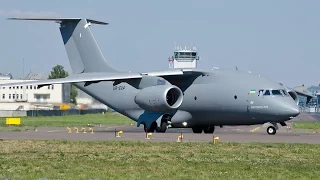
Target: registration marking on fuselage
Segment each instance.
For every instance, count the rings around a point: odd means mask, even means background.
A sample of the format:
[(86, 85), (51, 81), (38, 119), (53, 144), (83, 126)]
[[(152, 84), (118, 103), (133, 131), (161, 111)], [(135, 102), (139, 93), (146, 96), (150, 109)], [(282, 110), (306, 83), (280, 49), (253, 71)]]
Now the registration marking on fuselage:
[(251, 106), (251, 109), (268, 109), (268, 106)]

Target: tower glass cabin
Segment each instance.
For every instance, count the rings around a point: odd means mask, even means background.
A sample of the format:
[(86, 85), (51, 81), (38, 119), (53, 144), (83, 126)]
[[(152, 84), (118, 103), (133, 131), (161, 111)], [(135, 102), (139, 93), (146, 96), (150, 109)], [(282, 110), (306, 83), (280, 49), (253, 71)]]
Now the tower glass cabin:
[(186, 49), (176, 48), (175, 52), (174, 50), (174, 55), (170, 58), (169, 59), (169, 68), (177, 68), (181, 69), (188, 68), (196, 68), (197, 66), (197, 62), (199, 59), (198, 53), (195, 48), (191, 49)]

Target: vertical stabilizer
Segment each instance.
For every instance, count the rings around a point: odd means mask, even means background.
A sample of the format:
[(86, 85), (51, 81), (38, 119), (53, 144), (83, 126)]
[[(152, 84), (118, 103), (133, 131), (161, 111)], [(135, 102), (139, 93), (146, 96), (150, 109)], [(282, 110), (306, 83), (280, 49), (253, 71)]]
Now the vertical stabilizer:
[(61, 34), (65, 47), (73, 73), (94, 72), (118, 72), (114, 68), (109, 65), (105, 59), (94, 37), (90, 29), (90, 24), (103, 24), (105, 25), (109, 23), (106, 23), (88, 19), (74, 18), (13, 18), (9, 19), (22, 20), (33, 20), (54, 21), (60, 23), (60, 30)]

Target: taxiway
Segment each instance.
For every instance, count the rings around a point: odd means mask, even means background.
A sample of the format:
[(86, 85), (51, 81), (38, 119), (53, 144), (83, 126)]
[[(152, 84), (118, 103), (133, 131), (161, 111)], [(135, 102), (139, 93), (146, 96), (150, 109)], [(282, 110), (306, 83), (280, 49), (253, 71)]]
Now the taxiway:
[[(103, 127), (94, 127), (94, 133), (91, 132), (87, 126), (86, 133), (81, 132), (82, 127), (77, 127), (79, 132), (75, 133), (74, 127), (70, 127), (72, 133), (68, 133), (67, 128), (41, 127), (35, 131), (19, 132), (0, 132), (0, 139), (26, 139), (49, 140), (55, 139), (58, 140), (73, 140), (92, 141), (96, 140), (101, 141), (115, 140), (132, 141), (146, 141), (169, 142), (175, 142), (182, 133), (183, 137), (182, 142), (212, 142), (214, 137), (219, 137), (219, 142), (255, 142), (298, 143), (320, 144), (320, 133), (316, 132), (299, 130), (299, 131), (291, 129), (289, 123), (287, 127), (280, 127), (276, 135), (268, 135), (266, 132), (266, 127), (261, 126), (229, 126), (221, 128), (217, 126), (214, 134), (196, 134), (192, 133), (191, 129), (170, 129), (165, 133), (153, 133), (149, 138), (151, 139), (146, 139), (146, 134), (143, 130), (142, 126), (138, 128), (134, 125), (111, 125)], [(124, 133), (117, 137), (119, 131)]]

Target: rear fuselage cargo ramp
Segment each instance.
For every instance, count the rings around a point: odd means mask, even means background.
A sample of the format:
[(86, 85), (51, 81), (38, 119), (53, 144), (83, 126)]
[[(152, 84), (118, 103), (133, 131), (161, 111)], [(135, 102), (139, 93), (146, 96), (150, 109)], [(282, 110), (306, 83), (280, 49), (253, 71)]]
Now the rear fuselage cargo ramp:
[(70, 83), (111, 108), (137, 122), (138, 127), (142, 124), (147, 132), (165, 132), (169, 128), (192, 128), (194, 133), (214, 133), (215, 126), (234, 125), (251, 125), (268, 123), (272, 124), (267, 129), (268, 134), (275, 134), (279, 123), (285, 127), (285, 122), (293, 118), (299, 114), (298, 101), (298, 95), (305, 95), (310, 99), (310, 95), (293, 90), (262, 76), (247, 72), (217, 69), (207, 71), (198, 69), (175, 69), (157, 72), (131, 73), (118, 71), (107, 63), (90, 29), (90, 25), (95, 24), (107, 25), (108, 23), (82, 18), (9, 18), (13, 20), (33, 20), (52, 21), (60, 24), (59, 28), (72, 70), (73, 74), (66, 78), (19, 83), (6, 84), (0, 86), (29, 85), (36, 85), (40, 87), (53, 84)]

